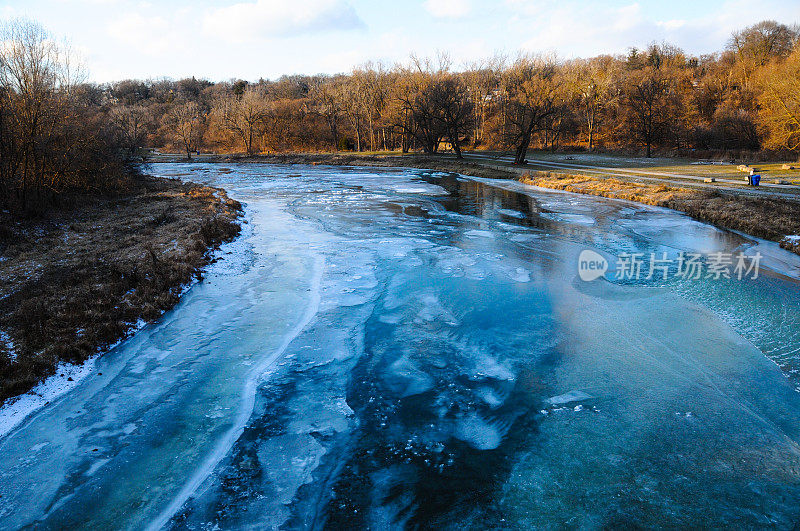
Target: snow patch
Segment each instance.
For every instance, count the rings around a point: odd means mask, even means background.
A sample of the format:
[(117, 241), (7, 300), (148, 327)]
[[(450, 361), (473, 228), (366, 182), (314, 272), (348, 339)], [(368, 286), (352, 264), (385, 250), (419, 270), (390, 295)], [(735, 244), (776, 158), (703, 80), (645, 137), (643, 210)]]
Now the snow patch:
[(14, 342), (6, 332), (0, 329), (0, 343), (3, 343), (5, 345), (7, 354), (9, 358), (12, 363), (16, 360), (17, 356)]
[(538, 214), (540, 217), (554, 221), (584, 225), (595, 225), (595, 219), (587, 215), (550, 212), (542, 212)]
[(530, 271), (522, 267), (517, 267), (513, 272), (509, 272), (508, 276), (513, 280), (520, 283), (525, 283), (530, 282), (531, 278), (530, 275)]
[(424, 393), (433, 388), (435, 382), (428, 374), (418, 368), (414, 362), (404, 356), (390, 365), (389, 370), (385, 378), (387, 385), (404, 398)]
[(508, 209), (502, 209), (502, 208), (497, 210), (497, 212), (503, 215), (520, 219), (524, 219), (528, 217), (525, 213), (519, 211)]
[(79, 365), (64, 363), (59, 364), (56, 370), (56, 374), (48, 378), (39, 384), (30, 391), (18, 397), (10, 399), (0, 408), (0, 439), (8, 434), (26, 418), (34, 412), (61, 396), (75, 387), (93, 371), (97, 358), (91, 358)]
[[(74, 388), (94, 370), (98, 356), (115, 348), (124, 341), (130, 338), (148, 323), (140, 318), (127, 332), (124, 336), (103, 350), (98, 350), (98, 355), (90, 358), (81, 364), (60, 363), (56, 369), (56, 373), (43, 381), (25, 394), (7, 400), (0, 409), (0, 439), (9, 433), (30, 415)], [(187, 291), (195, 282), (186, 285), (182, 290), (181, 295)]]
[(566, 393), (548, 398), (546, 402), (551, 405), (562, 405), (594, 398), (593, 396), (579, 390), (574, 390)]
[(440, 186), (422, 182), (417, 183), (407, 183), (394, 185), (390, 184), (386, 187), (397, 193), (408, 194), (417, 194), (437, 196), (447, 196), (448, 192)]

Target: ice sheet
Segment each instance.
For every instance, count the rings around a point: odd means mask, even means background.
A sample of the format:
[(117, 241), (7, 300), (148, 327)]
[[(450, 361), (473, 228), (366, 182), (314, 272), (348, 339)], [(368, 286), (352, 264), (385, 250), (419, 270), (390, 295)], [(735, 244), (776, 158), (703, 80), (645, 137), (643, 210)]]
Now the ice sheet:
[[(721, 231), (666, 210), (436, 172), (311, 166), (176, 164), (153, 167), (162, 176), (181, 176), (223, 187), (247, 205), (244, 232), (172, 312), (97, 360), (93, 374), (0, 439), (0, 527), (190, 528), (441, 527), (554, 527), (568, 521), (580, 526), (758, 526), (768, 522), (787, 528), (799, 519), (800, 403), (794, 387), (800, 377), (800, 289), (786, 274), (768, 274), (745, 281), (652, 282), (580, 281), (577, 272), (578, 253), (589, 248), (610, 260), (622, 253), (753, 249), (754, 240)], [(768, 245), (769, 261), (791, 259)]]

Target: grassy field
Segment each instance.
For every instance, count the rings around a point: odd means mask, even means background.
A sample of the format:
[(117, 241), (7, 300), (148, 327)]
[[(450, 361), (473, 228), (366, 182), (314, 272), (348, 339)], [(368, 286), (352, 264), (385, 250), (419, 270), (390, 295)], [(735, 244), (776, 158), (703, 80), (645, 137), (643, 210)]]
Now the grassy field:
[(0, 297), (3, 311), (0, 315), (0, 401), (24, 392), (55, 371), (60, 362), (80, 362), (124, 337), (141, 320), (152, 321), (176, 303), (183, 286), (197, 276), (210, 257), (209, 250), (239, 233), (238, 217), (241, 207), (221, 190), (171, 180), (144, 178), (123, 197), (82, 199), (72, 209), (52, 213), (48, 218), (24, 221), (4, 220), (0, 234)]

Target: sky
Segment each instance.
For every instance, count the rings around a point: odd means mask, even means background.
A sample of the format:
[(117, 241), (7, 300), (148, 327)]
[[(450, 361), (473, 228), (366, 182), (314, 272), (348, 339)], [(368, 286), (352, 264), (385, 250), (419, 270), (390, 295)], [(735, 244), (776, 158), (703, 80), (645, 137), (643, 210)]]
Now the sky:
[(787, 24), (800, 23), (800, 0), (638, 0), (579, 1), (575, 0), (399, 0), (390, 1), (362, 0), (0, 0), (0, 19), (23, 17), (35, 20), (59, 38), (65, 38), (82, 57), (90, 81), (105, 82), (129, 78), (195, 77), (213, 80), (275, 78), (285, 74), (343, 73), (366, 61), (405, 62), (412, 53), (422, 57), (447, 52), (456, 67), (500, 53), (513, 58), (518, 52), (556, 52), (560, 58), (588, 57), (604, 53), (623, 53), (631, 46), (643, 47), (654, 41), (668, 41), (695, 55), (722, 50), (732, 31), (768, 18)]

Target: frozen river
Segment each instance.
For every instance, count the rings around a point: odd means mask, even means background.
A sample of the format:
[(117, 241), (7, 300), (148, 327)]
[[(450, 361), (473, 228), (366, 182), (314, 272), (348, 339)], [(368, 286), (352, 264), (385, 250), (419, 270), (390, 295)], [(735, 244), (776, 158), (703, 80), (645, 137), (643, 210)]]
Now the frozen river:
[[(800, 283), (762, 267), (758, 278), (628, 279), (614, 276), (614, 261), (623, 254), (748, 253), (754, 242), (662, 209), (540, 190), (508, 182), (493, 184), (419, 170), (257, 165), (154, 165), (152, 173), (220, 186), (247, 205), (242, 237), (223, 247), (220, 258), (172, 311), (96, 361), (92, 374), (71, 392), (42, 409), (0, 441), (0, 529), (123, 528), (494, 528), (640, 526), (719, 526), (792, 528), (800, 517)], [(608, 259), (612, 269), (604, 277), (588, 283), (578, 277), (578, 255), (587, 248)]]

